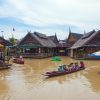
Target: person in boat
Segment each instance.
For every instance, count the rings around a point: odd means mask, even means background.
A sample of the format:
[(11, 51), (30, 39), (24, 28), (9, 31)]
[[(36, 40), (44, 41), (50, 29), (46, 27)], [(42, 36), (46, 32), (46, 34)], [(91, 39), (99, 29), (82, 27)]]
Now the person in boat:
[(18, 58), (19, 61), (24, 61), (23, 58), (23, 56), (19, 56), (19, 60)]
[(63, 68), (61, 64), (58, 69), (59, 72), (62, 72), (63, 70)]
[(77, 62), (76, 62), (74, 66), (74, 69), (77, 70), (79, 69), (79, 66)]
[(74, 67), (73, 63), (70, 63), (70, 65), (68, 65), (68, 71), (72, 71)]
[(66, 65), (63, 65), (63, 69), (64, 71), (68, 70), (66, 67)]
[(60, 65), (58, 69), (58, 71), (62, 72), (66, 70), (66, 65)]
[(83, 61), (80, 61), (80, 68), (84, 68), (85, 66)]

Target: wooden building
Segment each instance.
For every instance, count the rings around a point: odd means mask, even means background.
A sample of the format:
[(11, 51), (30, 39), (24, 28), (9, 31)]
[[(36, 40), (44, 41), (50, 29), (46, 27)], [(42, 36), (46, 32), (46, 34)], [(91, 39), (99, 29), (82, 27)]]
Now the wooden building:
[(59, 45), (59, 41), (57, 37), (56, 32), (55, 35), (51, 36), (48, 36), (48, 38), (52, 40), (56, 45), (57, 47)]
[[(13, 45), (8, 41), (2, 37), (0, 37), (0, 61), (1, 67), (0, 67), (2, 70), (1, 66), (2, 68), (4, 64), (7, 63), (9, 63), (10, 58), (9, 53), (9, 46)], [(5, 66), (4, 68), (6, 68)], [(6, 62), (6, 61), (7, 61), (8, 62)]]
[(93, 30), (83, 35), (71, 48), (71, 55), (70, 56), (76, 59), (87, 59), (88, 58), (88, 54), (94, 53), (95, 52), (100, 51), (100, 30), (98, 31)]
[(74, 33), (70, 31), (72, 30), (69, 30), (69, 35), (67, 40), (67, 44), (68, 52), (67, 53), (69, 57), (71, 54), (71, 49), (70, 49), (74, 44), (75, 43), (82, 37), (82, 34)]
[(7, 40), (1, 37), (0, 38), (0, 45), (1, 43), (4, 47), (3, 46), (3, 51), (5, 54), (5, 56), (9, 56), (9, 47), (12, 46), (12, 43), (11, 43)]
[(22, 39), (18, 45), (18, 47), (20, 50), (21, 51), (16, 53), (24, 55), (22, 56), (25, 57), (40, 58), (49, 57), (54, 55), (54, 49), (56, 46), (56, 44), (44, 34), (36, 32), (33, 33), (29, 32), (28, 33), (28, 34)]
[(0, 38), (0, 44), (4, 45), (5, 46), (11, 46), (13, 44), (11, 43), (7, 40), (1, 37)]
[(67, 39), (63, 40), (59, 40), (59, 46), (58, 47), (59, 51), (59, 55), (62, 56), (66, 56), (68, 51), (67, 48), (68, 48), (67, 45)]
[(54, 56), (63, 56), (67, 55), (67, 39), (63, 40), (58, 40), (56, 33), (55, 34), (54, 36), (48, 36), (56, 45), (56, 47), (54, 49)]
[(59, 41), (57, 37), (56, 32), (55, 35), (52, 36), (48, 36), (48, 38), (56, 44), (56, 47), (54, 49), (54, 56), (58, 56), (59, 54)]

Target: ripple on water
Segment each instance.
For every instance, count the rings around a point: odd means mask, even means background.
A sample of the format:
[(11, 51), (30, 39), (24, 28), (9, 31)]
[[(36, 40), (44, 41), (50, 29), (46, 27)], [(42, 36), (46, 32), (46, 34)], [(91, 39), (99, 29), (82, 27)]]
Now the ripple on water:
[[(92, 61), (88, 60), (84, 61), (86, 65), (86, 69), (78, 72), (67, 75), (50, 78), (46, 78), (41, 74), (47, 71), (53, 70), (57, 70), (57, 66), (60, 64), (64, 64), (68, 65), (70, 62), (74, 62), (77, 61), (66, 57), (61, 57), (62, 61), (57, 63), (52, 62), (50, 59), (50, 58), (38, 60), (39, 59), (25, 59), (25, 65), (21, 65), (15, 64), (12, 66), (11, 70), (0, 71), (0, 100), (53, 100), (83, 100), (87, 99), (96, 100), (100, 100), (100, 62), (98, 61)], [(79, 62), (78, 59), (77, 62)]]

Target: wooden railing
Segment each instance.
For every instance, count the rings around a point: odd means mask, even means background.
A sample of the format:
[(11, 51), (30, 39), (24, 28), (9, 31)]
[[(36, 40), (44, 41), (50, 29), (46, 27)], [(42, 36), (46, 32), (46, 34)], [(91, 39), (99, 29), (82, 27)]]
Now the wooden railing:
[(53, 56), (53, 53), (22, 53), (21, 55), (25, 58), (43, 58)]

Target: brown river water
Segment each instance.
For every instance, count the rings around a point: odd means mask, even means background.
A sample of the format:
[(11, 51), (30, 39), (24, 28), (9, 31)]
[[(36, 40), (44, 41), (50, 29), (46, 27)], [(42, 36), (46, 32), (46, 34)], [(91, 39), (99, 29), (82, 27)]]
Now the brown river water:
[(86, 69), (81, 71), (66, 75), (49, 78), (43, 77), (45, 76), (41, 75), (47, 71), (57, 70), (57, 66), (61, 64), (68, 64), (72, 62), (79, 62), (78, 60), (76, 61), (66, 57), (61, 57), (62, 61), (58, 62), (55, 62), (51, 61), (51, 58), (41, 59), (25, 59), (25, 63), (24, 65), (12, 64), (14, 65), (10, 68), (12, 69), (4, 70), (0, 70), (0, 100), (100, 100), (100, 60), (84, 60), (85, 66), (86, 64)]

